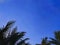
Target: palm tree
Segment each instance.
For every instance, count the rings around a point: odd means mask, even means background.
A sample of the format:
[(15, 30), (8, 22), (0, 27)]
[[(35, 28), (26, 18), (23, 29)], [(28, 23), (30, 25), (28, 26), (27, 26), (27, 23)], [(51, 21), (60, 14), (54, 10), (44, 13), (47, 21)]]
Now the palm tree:
[(51, 43), (56, 45), (60, 45), (60, 31), (55, 31), (54, 34), (54, 38), (50, 38), (51, 40), (50, 41)]
[(46, 37), (42, 39), (41, 45), (50, 45), (50, 42), (49, 42), (47, 37)]
[(42, 39), (41, 44), (35, 44), (38, 45), (50, 45), (50, 42), (49, 42), (47, 37), (46, 37)]
[[(17, 27), (16, 27), (12, 29), (13, 24), (15, 23), (15, 21), (9, 21), (6, 26), (3, 27), (2, 28), (0, 28), (0, 45), (28, 45), (28, 43), (26, 43), (26, 40), (28, 40), (29, 38), (25, 38), (24, 40), (23, 37), (25, 35), (26, 32), (17, 32), (16, 30), (17, 30)], [(11, 29), (12, 29), (12, 30)]]

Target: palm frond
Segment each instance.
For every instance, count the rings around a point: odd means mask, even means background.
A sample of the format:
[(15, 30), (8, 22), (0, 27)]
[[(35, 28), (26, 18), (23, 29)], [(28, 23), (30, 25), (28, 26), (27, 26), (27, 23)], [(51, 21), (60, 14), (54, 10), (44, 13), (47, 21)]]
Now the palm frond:
[(14, 44), (15, 43), (20, 39), (23, 38), (24, 34), (25, 36), (25, 32), (20, 32), (22, 33), (17, 32), (17, 33), (10, 35), (8, 39), (8, 42), (10, 42)]
[(60, 31), (56, 31), (55, 33), (54, 31), (55, 38), (60, 41)]
[(51, 38), (50, 39), (52, 40), (48, 41), (53, 44), (56, 44), (60, 45), (60, 43), (57, 39)]
[(10, 29), (15, 22), (16, 21), (9, 21), (5, 27), (3, 28), (1, 32), (5, 32)]
[(17, 29), (17, 27), (13, 28), (13, 29), (11, 33), (11, 35), (16, 33)]
[[(19, 32), (15, 31), (17, 30), (17, 27), (13, 28), (11, 32), (10, 30), (15, 22), (16, 21), (10, 21), (6, 24), (7, 25), (2, 28), (0, 28), (0, 45), (15, 45), (17, 41), (18, 42), (20, 39), (21, 41), (17, 44), (20, 45), (20, 44), (23, 45), (21, 44), (27, 45), (29, 44), (24, 42), (29, 39), (27, 38), (23, 39), (24, 36), (26, 32)], [(6, 36), (7, 34), (7, 38)]]
[(27, 44), (24, 42), (30, 38), (26, 38), (26, 39), (20, 41), (17, 45)]

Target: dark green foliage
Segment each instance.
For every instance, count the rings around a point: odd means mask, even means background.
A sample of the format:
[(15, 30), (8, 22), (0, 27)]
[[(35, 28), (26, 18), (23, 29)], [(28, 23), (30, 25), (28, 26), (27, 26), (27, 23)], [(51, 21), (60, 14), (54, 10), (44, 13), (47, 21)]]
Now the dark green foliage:
[[(28, 40), (28, 38), (24, 39), (23, 40), (23, 36), (24, 36), (26, 32), (19, 32), (15, 31), (17, 30), (17, 27), (13, 28), (11, 32), (11, 29), (12, 27), (15, 22), (16, 21), (9, 21), (7, 24), (7, 25), (0, 29), (0, 45), (24, 45), (22, 44), (27, 45), (29, 45), (24, 41)], [(19, 40), (20, 40), (20, 41), (19, 42)], [(17, 44), (17, 42), (18, 42), (18, 43)]]
[(51, 43), (56, 45), (60, 45), (60, 31), (56, 31), (55, 33), (54, 31), (55, 38), (50, 38), (51, 40), (50, 41)]
[[(24, 44), (25, 44), (25, 40), (26, 40), (30, 39), (28, 38), (25, 39), (20, 41), (17, 45)], [(27, 42), (26, 45), (28, 44)]]
[[(25, 41), (30, 39), (28, 38), (23, 38), (26, 32), (17, 32), (17, 27), (12, 28), (13, 24), (14, 26), (15, 21), (10, 21), (6, 24), (7, 25), (1, 28), (0, 29), (0, 45), (31, 45)], [(56, 45), (60, 45), (60, 31), (58, 31), (54, 32), (54, 34), (55, 38), (50, 38), (50, 39), (49, 41), (47, 37), (43, 38), (41, 44), (35, 44), (38, 45), (49, 45), (53, 44)]]
[(60, 42), (60, 31), (57, 31), (53, 34), (55, 35), (55, 39), (59, 40)]
[(54, 45), (52, 44), (56, 45), (60, 45), (60, 31), (55, 31), (54, 34), (55, 37), (54, 38), (50, 38), (50, 40), (46, 40), (49, 38), (43, 38), (41, 44), (36, 44), (39, 45)]
[(50, 45), (50, 42), (49, 42), (47, 37), (46, 37), (42, 39), (41, 45)]

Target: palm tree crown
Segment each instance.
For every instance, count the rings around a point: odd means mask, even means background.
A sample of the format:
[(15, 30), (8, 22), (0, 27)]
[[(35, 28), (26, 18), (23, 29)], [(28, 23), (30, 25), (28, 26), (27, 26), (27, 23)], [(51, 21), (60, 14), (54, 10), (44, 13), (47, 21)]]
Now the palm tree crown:
[(56, 45), (60, 45), (60, 31), (58, 31), (54, 32), (54, 34), (55, 38), (50, 38), (51, 40), (50, 41), (51, 43)]
[(29, 44), (25, 42), (25, 41), (29, 39), (30, 38), (27, 38), (23, 39), (23, 35), (24, 36), (26, 32), (19, 32), (15, 31), (17, 30), (17, 27), (16, 27), (12, 29), (11, 29), (13, 25), (15, 22), (16, 21), (9, 21), (6, 26), (5, 26), (2, 28), (0, 28), (0, 45), (29, 45)]

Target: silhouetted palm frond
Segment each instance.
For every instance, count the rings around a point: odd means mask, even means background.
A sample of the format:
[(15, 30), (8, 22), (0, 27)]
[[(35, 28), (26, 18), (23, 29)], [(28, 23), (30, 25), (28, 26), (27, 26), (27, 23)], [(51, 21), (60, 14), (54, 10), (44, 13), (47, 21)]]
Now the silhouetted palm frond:
[(55, 31), (54, 34), (56, 39), (60, 41), (60, 31)]
[(49, 42), (47, 37), (45, 37), (44, 39), (43, 37), (41, 44), (39, 45), (51, 45), (51, 43)]
[(54, 34), (55, 38), (50, 38), (51, 40), (50, 41), (51, 43), (56, 45), (60, 45), (60, 31), (58, 31), (54, 32)]
[(17, 45), (22, 45), (22, 44), (26, 45), (28, 44), (24, 42), (30, 38), (26, 38), (26, 39), (20, 41)]
[(2, 29), (2, 32), (5, 32), (9, 30), (15, 22), (16, 21), (9, 21), (6, 26)]
[[(26, 32), (19, 32), (15, 31), (17, 30), (17, 27), (13, 28), (12, 31), (9, 31), (11, 27), (12, 29), (12, 27), (15, 22), (16, 21), (9, 21), (6, 26), (0, 29), (0, 45), (15, 45), (17, 41), (18, 43), (18, 40), (21, 40), (20, 43), (23, 43), (29, 38), (23, 39), (23, 38)], [(7, 37), (6, 38), (6, 36), (7, 36)], [(25, 42), (25, 44), (26, 44), (26, 43)], [(20, 44), (20, 45), (21, 45), (22, 44)]]
[(17, 27), (13, 28), (13, 29), (11, 33), (11, 34), (15, 34), (17, 31)]

